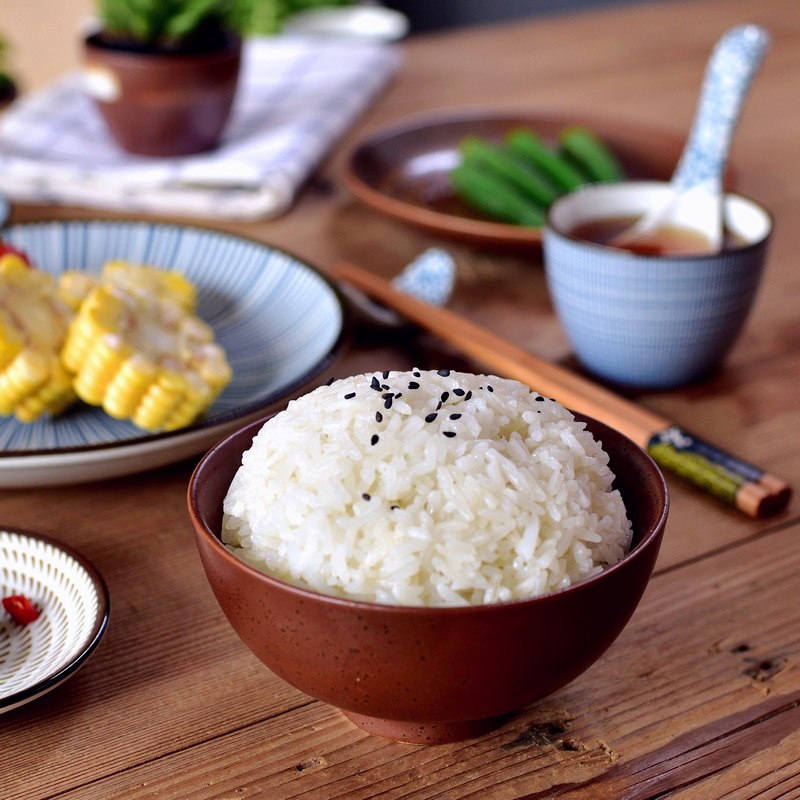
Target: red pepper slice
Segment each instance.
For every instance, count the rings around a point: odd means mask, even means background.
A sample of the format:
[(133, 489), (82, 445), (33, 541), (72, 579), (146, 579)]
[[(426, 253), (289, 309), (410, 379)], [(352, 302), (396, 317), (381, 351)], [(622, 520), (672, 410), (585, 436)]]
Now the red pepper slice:
[(0, 258), (9, 254), (19, 256), (28, 266), (32, 266), (30, 260), (26, 253), (0, 240)]
[(36, 620), (39, 616), (39, 612), (24, 595), (14, 595), (2, 598), (2, 604), (5, 609), (18, 624), (22, 625), (26, 625)]

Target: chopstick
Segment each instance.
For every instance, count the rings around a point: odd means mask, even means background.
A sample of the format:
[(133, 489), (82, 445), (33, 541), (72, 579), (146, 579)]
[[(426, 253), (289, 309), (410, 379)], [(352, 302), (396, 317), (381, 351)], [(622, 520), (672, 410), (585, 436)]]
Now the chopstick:
[(572, 411), (592, 417), (616, 429), (648, 452), (659, 465), (752, 517), (761, 517), (776, 513), (786, 507), (792, 491), (787, 483), (691, 434), (666, 418), (640, 406), (585, 378), (547, 361), (446, 309), (435, 306), (400, 291), (378, 276), (354, 264), (341, 262), (331, 270), (332, 276), (357, 288), (373, 299), (379, 301), (501, 375), (518, 380), (539, 393), (554, 399)]

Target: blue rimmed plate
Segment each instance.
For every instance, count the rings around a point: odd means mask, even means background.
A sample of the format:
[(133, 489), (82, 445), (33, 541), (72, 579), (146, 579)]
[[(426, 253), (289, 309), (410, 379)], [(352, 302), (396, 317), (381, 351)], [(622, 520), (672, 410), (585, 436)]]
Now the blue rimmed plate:
[(60, 417), (23, 424), (10, 417), (0, 417), (0, 488), (68, 484), (120, 476), (158, 467), (201, 453), (234, 428), (284, 405), (290, 398), (306, 390), (329, 369), (345, 347), (349, 323), (342, 297), (334, 286), (314, 268), (282, 250), (238, 236), (202, 228), (144, 222), (81, 220), (28, 223), (11, 226), (2, 231), (2, 238), (25, 251), (37, 267), (57, 275), (70, 268), (98, 272), (106, 260), (119, 259), (179, 270), (198, 287), (198, 315), (212, 326), (231, 363), (234, 379), (203, 418), (188, 428), (149, 436), (129, 422), (112, 419), (101, 410), (79, 404)]

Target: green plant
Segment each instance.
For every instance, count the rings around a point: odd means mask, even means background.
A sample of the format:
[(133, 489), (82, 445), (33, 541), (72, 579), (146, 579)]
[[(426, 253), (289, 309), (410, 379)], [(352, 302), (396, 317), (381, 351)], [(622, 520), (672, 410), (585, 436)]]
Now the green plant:
[(106, 38), (165, 48), (176, 47), (194, 39), (208, 40), (211, 31), (230, 30), (245, 35), (268, 35), (280, 31), (286, 18), (297, 12), (323, 6), (350, 5), (355, 0), (96, 0), (99, 18)]
[(194, 38), (207, 37), (210, 30), (238, 29), (242, 20), (240, 0), (97, 0), (97, 10), (104, 33), (113, 38), (132, 40), (143, 45), (168, 47), (178, 45)]
[(16, 82), (9, 67), (9, 45), (4, 37), (0, 34), (0, 96), (4, 101), (13, 96), (16, 92)]
[(356, 0), (240, 0), (239, 16), (240, 20), (240, 29), (248, 33), (261, 35), (275, 33), (280, 31), (287, 17), (299, 12), (327, 6), (337, 6), (352, 5)]

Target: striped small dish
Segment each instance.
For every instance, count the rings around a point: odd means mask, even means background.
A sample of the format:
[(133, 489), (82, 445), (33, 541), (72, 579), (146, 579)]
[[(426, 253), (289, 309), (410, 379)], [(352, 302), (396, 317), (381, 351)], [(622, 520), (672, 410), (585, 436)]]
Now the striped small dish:
[(19, 531), (0, 529), (0, 590), (3, 596), (24, 595), (39, 612), (39, 618), (25, 625), (18, 624), (5, 610), (0, 611), (0, 713), (12, 710), (52, 690), (73, 674), (95, 649), (107, 627), (109, 612), (108, 590), (102, 577), (84, 557), (67, 547), (45, 537)]

